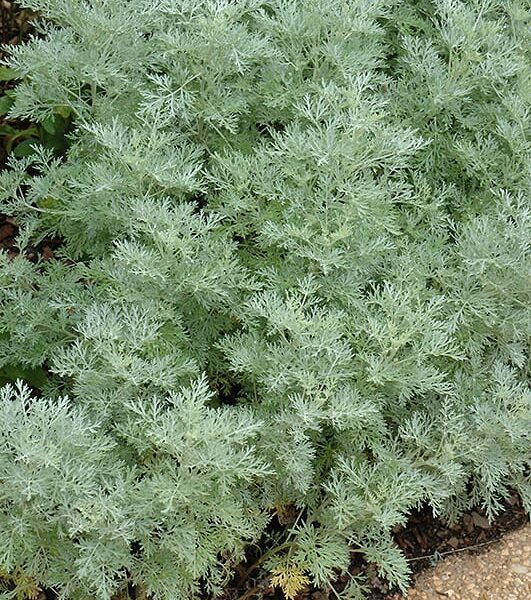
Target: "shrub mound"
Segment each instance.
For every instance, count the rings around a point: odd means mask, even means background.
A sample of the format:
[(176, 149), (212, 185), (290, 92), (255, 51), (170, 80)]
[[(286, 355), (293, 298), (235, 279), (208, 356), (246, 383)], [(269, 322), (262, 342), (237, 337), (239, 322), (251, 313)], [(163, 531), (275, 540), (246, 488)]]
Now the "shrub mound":
[[(260, 540), (269, 551), (263, 563), (289, 599), (306, 584), (326, 586), (349, 566), (350, 552), (359, 552), (396, 586), (407, 586), (408, 564), (392, 541), (392, 528), (423, 502), (449, 521), (474, 504), (494, 516), (510, 489), (516, 489), (530, 507), (528, 359), (529, 311), (529, 17), (523, 2), (508, 0), (27, 0), (23, 3), (43, 16), (38, 37), (12, 50), (8, 65), (20, 79), (9, 116), (33, 120), (52, 133), (69, 118), (68, 150), (33, 144), (27, 157), (13, 158), (0, 178), (0, 211), (15, 217), (20, 228), (18, 257), (0, 253), (0, 368), (25, 373), (26, 380), (3, 386), (0, 399), (0, 568), (21, 590), (47, 585), (65, 599), (107, 599), (133, 585), (155, 600), (188, 599), (220, 593), (247, 547)], [(27, 261), (23, 248), (56, 235), (64, 241), (52, 260)], [(362, 582), (352, 579), (342, 597), (362, 597)], [(274, 513), (285, 529), (267, 527)]]

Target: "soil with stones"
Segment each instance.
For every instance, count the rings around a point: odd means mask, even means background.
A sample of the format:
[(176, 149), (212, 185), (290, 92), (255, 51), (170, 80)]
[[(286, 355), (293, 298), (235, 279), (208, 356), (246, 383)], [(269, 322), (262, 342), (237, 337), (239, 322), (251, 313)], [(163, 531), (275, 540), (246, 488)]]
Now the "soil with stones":
[[(395, 528), (393, 533), (396, 542), (408, 560), (412, 573), (412, 587), (405, 598), (413, 600), (440, 600), (445, 597), (457, 600), (526, 600), (531, 597), (527, 592), (530, 555), (528, 518), (518, 495), (512, 492), (507, 501), (504, 509), (491, 524), (479, 508), (463, 515), (458, 522), (448, 525), (433, 517), (429, 508), (413, 512), (405, 526)], [(283, 600), (282, 591), (271, 587), (268, 575), (264, 570), (257, 570), (253, 577), (236, 576), (224, 594), (221, 600)], [(378, 575), (376, 566), (365, 562), (353, 553), (354, 558), (350, 568), (350, 575), (365, 577), (368, 581), (367, 600), (406, 600), (398, 591), (389, 588), (387, 581)], [(335, 595), (327, 591), (308, 588), (297, 595), (296, 600), (334, 600)], [(333, 587), (340, 592), (350, 576), (346, 575), (339, 578)], [(236, 570), (241, 574), (249, 571), (250, 564), (259, 557), (250, 557), (249, 561)], [(503, 550), (506, 560), (501, 561), (500, 554)], [(487, 573), (497, 574), (487, 580)], [(496, 591), (503, 589), (503, 594)]]
[(507, 534), (501, 541), (478, 554), (465, 553), (449, 557), (435, 567), (420, 574), (407, 596), (407, 600), (441, 600), (445, 598), (453, 600), (528, 600), (531, 596), (531, 525), (527, 525), (518, 530)]

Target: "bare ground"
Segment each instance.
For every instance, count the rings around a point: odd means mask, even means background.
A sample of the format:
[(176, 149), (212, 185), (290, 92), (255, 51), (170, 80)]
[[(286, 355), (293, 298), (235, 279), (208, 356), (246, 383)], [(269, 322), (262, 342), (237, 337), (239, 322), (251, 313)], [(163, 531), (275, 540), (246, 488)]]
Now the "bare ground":
[(529, 600), (531, 596), (531, 525), (527, 524), (523, 527), (505, 535), (502, 540), (489, 546), (479, 554), (472, 554), (468, 551), (448, 557), (436, 566), (421, 573), (407, 596), (407, 600), (441, 600), (445, 598), (453, 600)]

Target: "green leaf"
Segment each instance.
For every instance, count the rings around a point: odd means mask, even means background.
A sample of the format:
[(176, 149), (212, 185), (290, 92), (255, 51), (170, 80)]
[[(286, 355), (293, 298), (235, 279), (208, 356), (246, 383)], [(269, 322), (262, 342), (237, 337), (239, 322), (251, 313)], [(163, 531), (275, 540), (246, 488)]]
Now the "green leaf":
[(57, 127), (57, 121), (55, 117), (54, 116), (50, 116), (43, 120), (41, 124), (44, 130), (50, 134), (52, 135), (56, 133)]
[(70, 124), (70, 119), (62, 116), (56, 112), (57, 113), (45, 119), (40, 125), (39, 137), (42, 144), (47, 148), (51, 149), (57, 154), (62, 154), (68, 149), (68, 141), (66, 137), (66, 133)]
[(15, 100), (11, 97), (6, 95), (2, 95), (0, 98), (0, 115), (6, 115), (9, 111)]
[(37, 137), (39, 132), (35, 127), (30, 127), (17, 131), (15, 128), (14, 132), (8, 140), (6, 144), (6, 151), (9, 155), (13, 150), (13, 146), (14, 148), (16, 142), (20, 146), (19, 140), (24, 140), (28, 138), (38, 141)]
[(34, 387), (40, 389), (44, 387), (47, 382), (47, 376), (45, 371), (40, 367), (33, 368), (20, 365), (8, 365), (0, 369), (0, 386), (16, 381), (18, 379), (22, 379)]
[(5, 123), (0, 125), (0, 135), (3, 136), (12, 136), (16, 134), (16, 129), (10, 125), (9, 125)]
[(72, 109), (68, 106), (59, 106), (55, 108), (54, 112), (61, 117), (65, 119), (69, 118), (72, 114)]
[(48, 208), (52, 209), (57, 207), (59, 203), (58, 202), (57, 200), (51, 197), (46, 197), (48, 198), (39, 199), (37, 202), (37, 206), (40, 208)]
[(13, 151), (13, 155), (18, 158), (29, 156), (35, 153), (37, 146), (41, 145), (38, 139), (32, 138), (31, 139), (27, 139), (17, 144)]
[(18, 78), (19, 76), (17, 72), (13, 69), (4, 65), (0, 65), (0, 81), (10, 81)]

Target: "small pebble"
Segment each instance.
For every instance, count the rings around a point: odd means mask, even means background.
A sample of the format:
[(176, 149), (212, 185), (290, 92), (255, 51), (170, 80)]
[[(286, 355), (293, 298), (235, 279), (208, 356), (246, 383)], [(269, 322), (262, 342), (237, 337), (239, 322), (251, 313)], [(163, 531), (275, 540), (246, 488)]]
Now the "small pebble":
[(526, 566), (520, 564), (516, 564), (514, 562), (511, 566), (512, 570), (515, 571), (515, 572), (523, 575), (527, 575), (528, 570)]
[(407, 600), (441, 600), (446, 597), (452, 600), (531, 600), (531, 582), (528, 578), (531, 567), (531, 526), (530, 524), (508, 534), (499, 542), (486, 547), (478, 554), (464, 552), (451, 555), (439, 564), (418, 576), (415, 586), (407, 595)]

